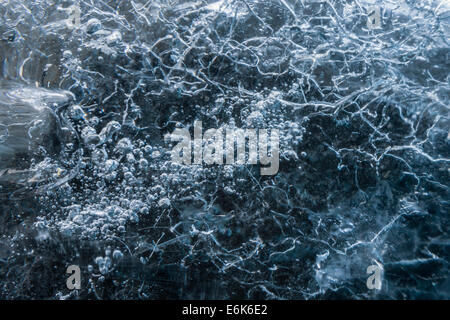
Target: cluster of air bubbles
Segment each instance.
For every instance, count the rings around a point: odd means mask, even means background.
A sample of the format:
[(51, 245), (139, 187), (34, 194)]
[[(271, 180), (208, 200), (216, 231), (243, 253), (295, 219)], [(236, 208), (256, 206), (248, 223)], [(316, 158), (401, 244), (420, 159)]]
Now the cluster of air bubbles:
[[(1, 70), (47, 88), (63, 88), (74, 93), (77, 101), (66, 108), (64, 117), (79, 136), (80, 159), (70, 172), (46, 155), (34, 165), (36, 170), (55, 179), (71, 177), (36, 197), (41, 209), (34, 225), (42, 234), (37, 239), (49, 239), (54, 232), (67, 239), (100, 241), (102, 249), (114, 242), (114, 246), (90, 261), (89, 273), (102, 284), (108, 278), (127, 277), (114, 272), (124, 259), (162, 269), (182, 265), (193, 278), (196, 273), (207, 279), (224, 279), (228, 297), (239, 287), (243, 297), (309, 298), (336, 291), (344, 284), (362, 298), (366, 293), (354, 281), (364, 277), (365, 267), (353, 273), (351, 262), (361, 267), (374, 259), (388, 264), (398, 254), (405, 260), (436, 258), (446, 240), (444, 213), (448, 211), (449, 151), (448, 116), (449, 86), (447, 5), (440, 1), (401, 1), (384, 4), (379, 28), (370, 28), (367, 22), (370, 1), (210, 1), (202, 3), (179, 1), (122, 1), (114, 5), (107, 1), (65, 1), (57, 4), (55, 12), (44, 13), (41, 7), (55, 5), (47, 1), (27, 2), (29, 10), (24, 10), (20, 1), (0, 4), (3, 25), (17, 36), (17, 42), (2, 41), (0, 49), (11, 57)], [(276, 176), (262, 177), (256, 165), (182, 165), (171, 162), (172, 144), (163, 139), (177, 127), (191, 130), (195, 120), (203, 121), (204, 128), (259, 128), (280, 130), (280, 170)], [(427, 247), (429, 229), (438, 244)], [(438, 268), (428, 279), (440, 278), (444, 272)], [(404, 247), (417, 248), (415, 252), (400, 252)], [(421, 224), (408, 220), (420, 216)], [(7, 63), (21, 66), (17, 71)], [(151, 291), (148, 284), (139, 289)], [(81, 18), (77, 26), (77, 9)]]

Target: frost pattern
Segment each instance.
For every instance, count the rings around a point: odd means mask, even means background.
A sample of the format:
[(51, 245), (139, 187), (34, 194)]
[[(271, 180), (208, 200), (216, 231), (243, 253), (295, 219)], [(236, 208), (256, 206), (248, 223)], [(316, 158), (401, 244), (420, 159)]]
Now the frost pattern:
[[(316, 0), (312, 1), (277, 0), (179, 1), (25, 0), (0, 2), (1, 70), (5, 79), (13, 79), (30, 86), (68, 90), (76, 96), (76, 102), (61, 116), (79, 133), (82, 158), (71, 181), (24, 200), (1, 200), (0, 297), (91, 298), (260, 298), (269, 299), (358, 298), (449, 298), (448, 265), (448, 238), (450, 136), (449, 131), (449, 7), (446, 1), (419, 1), (405, 0), (376, 2), (382, 6), (382, 28), (367, 30), (368, 9), (375, 1)], [(273, 128), (280, 130), (280, 171), (275, 177), (259, 177), (259, 168), (252, 166), (181, 166), (170, 163), (170, 147), (163, 138), (176, 127), (192, 125), (195, 119), (203, 121), (204, 127)], [(79, 264), (89, 284), (76, 293), (64, 289), (65, 265)], [(376, 261), (384, 265), (385, 285), (379, 293), (365, 288), (366, 268)], [(80, 26), (67, 18), (73, 17), (74, 6), (80, 9)]]

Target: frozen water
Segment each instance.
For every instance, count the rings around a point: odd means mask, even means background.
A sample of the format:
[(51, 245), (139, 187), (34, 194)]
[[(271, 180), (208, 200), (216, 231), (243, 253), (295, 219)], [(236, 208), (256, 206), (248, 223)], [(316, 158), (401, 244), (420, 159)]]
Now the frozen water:
[[(8, 87), (0, 96), (0, 153), (29, 148), (28, 144), (7, 142), (7, 126), (15, 113), (59, 141), (53, 149), (46, 137), (38, 141), (40, 153), (10, 164), (2, 158), (0, 166), (34, 170), (43, 176), (25, 192), (1, 199), (0, 298), (66, 298), (65, 267), (76, 263), (92, 281), (78, 293), (81, 298), (268, 298), (304, 299), (325, 298), (449, 298), (449, 166), (450, 156), (449, 116), (449, 6), (447, 1), (383, 1), (379, 28), (368, 28), (367, 18), (374, 1), (264, 1), (260, 0), (240, 1), (83, 1), (18, 1), (0, 2), (0, 70)], [(202, 120), (204, 128), (226, 127), (278, 129), (280, 133), (280, 170), (276, 176), (260, 177), (258, 166), (183, 166), (170, 162), (170, 146), (163, 138), (177, 127), (192, 129), (194, 120)], [(383, 285), (380, 291), (366, 288), (368, 265), (383, 265)], [(9, 98), (18, 92), (27, 93), (23, 105), (34, 112), (10, 108)], [(36, 96), (61, 104), (63, 89), (75, 100), (59, 108), (34, 100)], [(25, 125), (14, 137), (24, 137)], [(10, 196), (15, 188), (1, 192)]]

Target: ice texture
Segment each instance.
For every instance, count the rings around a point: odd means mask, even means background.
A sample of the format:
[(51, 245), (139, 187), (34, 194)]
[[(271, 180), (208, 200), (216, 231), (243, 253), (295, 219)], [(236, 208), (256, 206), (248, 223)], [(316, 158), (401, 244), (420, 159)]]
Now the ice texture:
[[(25, 194), (0, 199), (0, 298), (103, 299), (230, 299), (337, 299), (449, 299), (449, 215), (450, 135), (449, 131), (450, 9), (448, 1), (253, 0), (191, 1), (20, 0), (0, 2), (0, 71), (4, 80), (39, 90), (69, 90), (76, 99), (56, 115), (71, 138), (63, 141), (68, 150), (32, 160), (29, 166), (55, 176)], [(172, 164), (170, 157), (171, 145), (163, 138), (181, 126), (191, 129), (195, 120), (202, 120), (204, 128), (262, 128), (280, 130), (280, 171), (274, 176), (260, 176), (258, 166), (247, 165), (201, 166)], [(371, 265), (383, 265), (383, 285), (381, 290), (368, 290), (366, 269)], [(80, 265), (83, 287), (71, 292), (65, 285), (67, 265)], [(373, 6), (381, 7), (381, 26), (372, 29), (367, 21)]]

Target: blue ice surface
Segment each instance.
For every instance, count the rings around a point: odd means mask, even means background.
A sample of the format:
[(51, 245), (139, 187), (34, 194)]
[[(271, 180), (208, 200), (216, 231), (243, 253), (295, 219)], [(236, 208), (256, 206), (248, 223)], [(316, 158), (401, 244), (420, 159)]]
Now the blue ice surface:
[[(448, 276), (449, 249), (449, 56), (449, 9), (447, 1), (398, 1), (381, 6), (378, 27), (367, 22), (375, 5), (370, 1), (153, 1), (18, 1), (0, 3), (0, 63), (4, 81), (37, 93), (69, 91), (76, 100), (55, 111), (54, 140), (41, 140), (39, 149), (26, 147), (0, 175), (8, 178), (1, 191), (0, 298), (117, 299), (191, 298), (298, 299), (338, 298), (351, 299), (449, 299), (450, 291)], [(163, 138), (177, 128), (191, 128), (195, 120), (201, 120), (205, 128), (259, 128), (280, 130), (280, 171), (274, 176), (261, 176), (258, 165), (175, 165), (170, 158), (172, 146)], [(93, 280), (76, 294), (65, 288), (65, 267), (76, 263)], [(382, 266), (382, 287), (378, 291), (367, 288), (367, 266)], [(8, 116), (0, 125), (0, 149), (11, 148), (2, 138), (12, 132)], [(24, 180), (23, 172), (34, 172)]]

